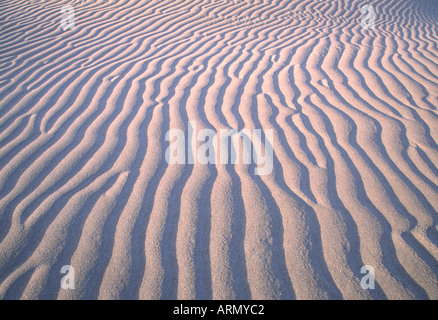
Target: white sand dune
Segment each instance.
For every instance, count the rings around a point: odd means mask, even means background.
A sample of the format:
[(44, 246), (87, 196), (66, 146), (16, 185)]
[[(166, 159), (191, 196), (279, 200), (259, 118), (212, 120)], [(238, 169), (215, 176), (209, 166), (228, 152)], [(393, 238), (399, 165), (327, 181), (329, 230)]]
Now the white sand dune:
[[(438, 299), (438, 2), (434, 0), (220, 0), (28, 1), (14, 0), (0, 2), (0, 299)], [(176, 127), (186, 131), (189, 121), (195, 121), (199, 127), (218, 131), (224, 128), (273, 130), (273, 171), (269, 175), (254, 175), (254, 164), (167, 164), (165, 132)], [(61, 289), (61, 269), (65, 264), (75, 267), (75, 289)], [(361, 267), (368, 264), (375, 269), (375, 290), (361, 288)], [(75, 9), (75, 28), (63, 31), (61, 7), (67, 3)], [(376, 15), (374, 29), (361, 28), (363, 5), (372, 4)]]

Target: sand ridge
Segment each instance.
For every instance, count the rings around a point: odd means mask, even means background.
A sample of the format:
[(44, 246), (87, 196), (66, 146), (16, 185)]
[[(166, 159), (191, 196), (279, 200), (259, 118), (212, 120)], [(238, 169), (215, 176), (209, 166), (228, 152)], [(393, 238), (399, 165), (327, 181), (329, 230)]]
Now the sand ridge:
[[(380, 1), (341, 0), (326, 1), (306, 0), (177, 0), (73, 1), (69, 2), (12, 0), (0, 5), (0, 259), (0, 299), (438, 299), (438, 3), (432, 0)], [(167, 164), (165, 133), (174, 128), (187, 132), (190, 121), (218, 132), (222, 129), (273, 131), (273, 171), (267, 175), (254, 175), (255, 164)], [(360, 284), (362, 266), (371, 264), (376, 272), (376, 289), (364, 290)], [(75, 290), (61, 289), (61, 269), (66, 264), (75, 269)], [(75, 9), (75, 28), (61, 29), (61, 7), (67, 3)], [(367, 30), (361, 27), (363, 5), (372, 4), (376, 16), (374, 28)]]

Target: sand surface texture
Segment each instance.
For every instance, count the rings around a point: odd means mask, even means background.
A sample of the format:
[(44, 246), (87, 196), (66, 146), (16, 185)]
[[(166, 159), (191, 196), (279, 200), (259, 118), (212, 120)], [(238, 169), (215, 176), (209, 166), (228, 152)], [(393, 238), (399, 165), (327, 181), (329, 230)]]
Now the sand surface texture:
[[(438, 2), (433, 0), (331, 0), (216, 0), (31, 1), (0, 1), (0, 299), (438, 299)], [(260, 129), (263, 134), (272, 129), (272, 173), (255, 175), (256, 163), (168, 164), (166, 133), (175, 128), (187, 133), (190, 120), (200, 129)], [(375, 269), (375, 289), (361, 288), (362, 268), (366, 264)], [(63, 289), (61, 268), (68, 264), (74, 268), (74, 289)], [(74, 7), (74, 27), (64, 30), (63, 4)], [(374, 6), (374, 28), (361, 25), (369, 11), (360, 11), (367, 4)]]

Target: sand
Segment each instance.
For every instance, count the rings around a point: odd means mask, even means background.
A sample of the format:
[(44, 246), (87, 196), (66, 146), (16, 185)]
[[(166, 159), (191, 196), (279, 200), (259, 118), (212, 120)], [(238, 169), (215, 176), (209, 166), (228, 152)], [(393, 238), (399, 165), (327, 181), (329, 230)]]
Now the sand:
[[(0, 3), (0, 299), (438, 299), (438, 2), (433, 0), (331, 0), (216, 0), (33, 1), (13, 0)], [(257, 163), (168, 163), (166, 133), (174, 128), (187, 133), (189, 123), (195, 121), (199, 130), (243, 129), (273, 132), (272, 172), (256, 175)], [(375, 289), (362, 287), (364, 264), (375, 270)], [(74, 8), (74, 26), (66, 27), (68, 10), (60, 11), (64, 4)], [(363, 8), (367, 3), (374, 8), (374, 25), (363, 17), (372, 12)], [(71, 275), (70, 289), (62, 286), (66, 275)], [(67, 265), (74, 267), (67, 273), (61, 269)]]

